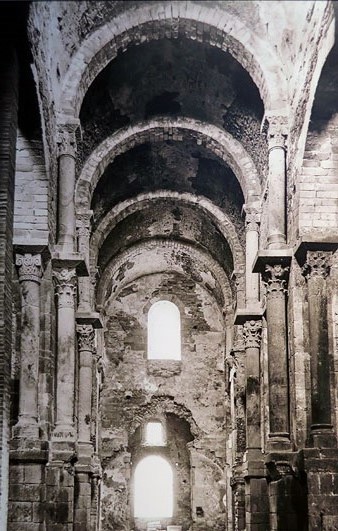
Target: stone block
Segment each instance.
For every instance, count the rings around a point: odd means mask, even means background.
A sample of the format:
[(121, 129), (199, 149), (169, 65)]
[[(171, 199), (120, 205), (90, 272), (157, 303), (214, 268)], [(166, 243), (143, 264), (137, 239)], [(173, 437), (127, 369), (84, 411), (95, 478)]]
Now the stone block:
[(9, 521), (22, 522), (33, 522), (33, 504), (28, 502), (23, 502), (17, 501), (15, 502), (9, 502), (8, 515)]

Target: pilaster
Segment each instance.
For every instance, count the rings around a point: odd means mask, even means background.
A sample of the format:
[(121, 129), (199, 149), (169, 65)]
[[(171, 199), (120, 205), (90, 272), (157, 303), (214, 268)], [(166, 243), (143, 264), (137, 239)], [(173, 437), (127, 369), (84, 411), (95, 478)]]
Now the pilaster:
[(330, 360), (328, 326), (328, 295), (327, 280), (330, 273), (332, 253), (338, 246), (338, 244), (319, 243), (313, 242), (302, 242), (295, 253), (302, 268), (302, 273), (306, 280), (307, 286), (308, 302), (309, 338), (311, 377), (311, 441), (314, 447), (337, 447), (337, 441), (332, 422), (331, 399), (331, 387)]

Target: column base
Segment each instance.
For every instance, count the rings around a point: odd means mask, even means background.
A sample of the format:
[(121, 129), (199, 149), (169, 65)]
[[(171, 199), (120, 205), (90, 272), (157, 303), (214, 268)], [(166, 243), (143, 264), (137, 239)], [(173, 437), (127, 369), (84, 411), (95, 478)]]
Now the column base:
[(12, 438), (24, 438), (34, 440), (38, 440), (40, 433), (40, 427), (37, 421), (32, 420), (30, 419), (20, 418), (16, 425), (13, 426), (12, 431)]
[(274, 434), (270, 434), (268, 435), (268, 439), (266, 444), (267, 448), (267, 450), (272, 452), (281, 451), (290, 451), (292, 450), (292, 446), (289, 435), (288, 433), (278, 433)]
[(311, 442), (314, 448), (337, 448), (337, 439), (335, 434), (333, 431), (333, 426), (326, 424), (316, 424), (311, 426)]
[(76, 453), (76, 435), (74, 427), (71, 425), (61, 424), (56, 426), (51, 436), (50, 453), (50, 460), (54, 462), (55, 461), (59, 461), (63, 462), (67, 461), (71, 461), (74, 457)]
[(93, 453), (93, 447), (92, 443), (89, 442), (79, 441), (77, 445), (77, 450), (78, 460), (79, 464), (84, 465), (91, 465), (92, 461)]
[(9, 457), (11, 462), (14, 461), (22, 462), (39, 463), (47, 462), (48, 458), (48, 441), (37, 440), (29, 439), (31, 440), (20, 438), (22, 439), (17, 438), (10, 440), (9, 445)]
[(266, 469), (264, 459), (264, 455), (260, 449), (247, 449), (244, 455), (243, 462), (243, 475), (245, 479), (256, 478), (261, 478), (266, 477)]

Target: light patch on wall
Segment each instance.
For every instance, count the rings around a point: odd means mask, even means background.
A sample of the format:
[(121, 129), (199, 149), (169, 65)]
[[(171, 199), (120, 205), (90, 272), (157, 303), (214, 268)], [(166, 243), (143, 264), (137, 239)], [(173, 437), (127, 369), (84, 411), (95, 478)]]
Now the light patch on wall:
[(163, 427), (161, 423), (162, 422), (149, 422), (146, 424), (145, 431), (145, 443), (146, 445), (157, 446), (165, 446), (165, 441)]
[(166, 359), (181, 360), (181, 335), (180, 312), (176, 305), (169, 301), (162, 300), (157, 302), (152, 305), (148, 313), (148, 359)]
[(173, 516), (173, 474), (172, 469), (168, 462), (163, 458), (159, 456), (147, 456), (139, 462), (135, 469), (134, 482), (134, 516), (137, 518), (169, 518)]

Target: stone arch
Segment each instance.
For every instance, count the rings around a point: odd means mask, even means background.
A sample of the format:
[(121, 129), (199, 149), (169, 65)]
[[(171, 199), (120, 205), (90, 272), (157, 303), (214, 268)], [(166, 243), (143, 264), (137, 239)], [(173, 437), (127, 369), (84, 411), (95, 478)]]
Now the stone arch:
[(229, 244), (233, 256), (234, 264), (234, 270), (239, 271), (245, 269), (245, 255), (238, 237), (236, 230), (228, 216), (210, 200), (204, 197), (189, 193), (181, 193), (173, 191), (160, 190), (149, 193), (144, 193), (118, 204), (106, 215), (93, 234), (90, 241), (90, 253), (92, 266), (96, 265), (98, 253), (104, 241), (108, 235), (120, 221), (136, 211), (142, 208), (142, 206), (150, 201), (163, 198), (171, 198), (183, 203), (190, 205), (195, 205), (211, 217), (222, 234)]
[[(183, 272), (179, 266), (173, 262), (169, 263), (164, 259), (164, 264), (158, 260), (149, 262), (138, 259), (141, 252), (146, 252), (150, 253), (157, 249), (165, 250), (169, 253), (184, 253), (193, 259), (195, 263), (199, 263), (205, 265), (211, 274), (209, 278), (204, 280), (207, 284), (208, 280), (221, 290), (222, 298), (222, 304), (229, 304), (233, 297), (232, 291), (228, 277), (222, 267), (206, 252), (194, 245), (167, 239), (153, 239), (133, 245), (116, 257), (112, 259), (104, 271), (98, 283), (96, 300), (97, 306), (103, 308), (107, 292), (112, 290), (113, 283), (117, 280), (120, 282), (119, 288), (145, 275), (166, 272)], [(120, 271), (124, 269), (123, 278), (122, 280)], [(132, 272), (133, 266), (137, 263), (137, 268)], [(124, 276), (128, 271), (129, 275)]]
[(167, 396), (153, 396), (147, 404), (138, 406), (135, 410), (129, 424), (130, 430), (133, 433), (146, 421), (151, 418), (160, 417), (164, 414), (170, 413), (186, 421), (189, 425), (192, 436), (196, 438), (203, 436), (202, 430), (200, 428), (197, 424), (190, 409), (185, 405), (177, 402)]
[(77, 118), (85, 94), (95, 78), (109, 62), (115, 58), (119, 49), (126, 50), (129, 45), (158, 39), (162, 37), (176, 38), (180, 35), (215, 46), (230, 53), (248, 72), (259, 89), (266, 110), (286, 114), (287, 90), (286, 82), (282, 74), (277, 55), (273, 49), (267, 47), (267, 43), (246, 26), (239, 18), (223, 9), (214, 5), (210, 7), (205, 4), (200, 8), (190, 1), (184, 2), (169, 1), (165, 3), (152, 3), (125, 12), (101, 27), (84, 40), (72, 59), (61, 88), (58, 109), (60, 113)]
[(246, 203), (249, 205), (260, 198), (261, 190), (260, 182), (256, 168), (251, 158), (241, 144), (227, 132), (213, 125), (189, 118), (161, 118), (138, 123), (120, 130), (103, 141), (92, 153), (84, 165), (76, 185), (75, 196), (76, 209), (89, 209), (93, 192), (101, 176), (111, 161), (118, 155), (127, 151), (135, 146), (149, 141), (153, 142), (167, 140), (182, 141), (184, 132), (191, 133), (199, 145), (203, 145), (229, 165), (240, 183)]

